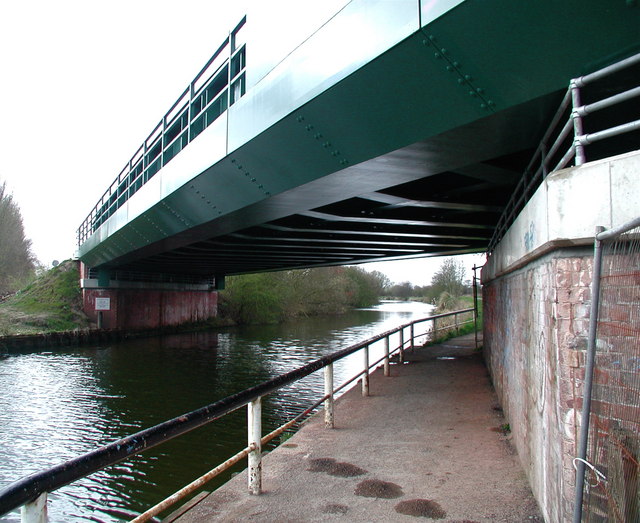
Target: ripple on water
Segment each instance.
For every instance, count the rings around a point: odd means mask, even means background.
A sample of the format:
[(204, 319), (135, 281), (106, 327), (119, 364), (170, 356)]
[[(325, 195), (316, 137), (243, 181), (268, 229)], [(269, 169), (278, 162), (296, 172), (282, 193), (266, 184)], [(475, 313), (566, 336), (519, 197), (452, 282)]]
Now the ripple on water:
[[(287, 325), (253, 327), (130, 341), (98, 348), (91, 347), (13, 356), (0, 361), (0, 486), (94, 449), (98, 446), (197, 408), (288, 371), (411, 319), (411, 315), (400, 310), (382, 311), (378, 309), (327, 319), (316, 318)], [(89, 520), (111, 522), (130, 518), (217, 465), (241, 448), (246, 440), (246, 411), (242, 408), (219, 421), (69, 485), (50, 495), (51, 521), (74, 521)], [(263, 407), (265, 432), (296, 415), (323, 395), (322, 371), (266, 397)], [(334, 366), (336, 386), (361, 370), (363, 356), (355, 354)], [(370, 362), (382, 355), (383, 344), (371, 347)], [(412, 317), (425, 317), (428, 310), (419, 304)], [(19, 514), (15, 513), (2, 520), (9, 522), (19, 521)], [(391, 309), (406, 307), (393, 304)]]

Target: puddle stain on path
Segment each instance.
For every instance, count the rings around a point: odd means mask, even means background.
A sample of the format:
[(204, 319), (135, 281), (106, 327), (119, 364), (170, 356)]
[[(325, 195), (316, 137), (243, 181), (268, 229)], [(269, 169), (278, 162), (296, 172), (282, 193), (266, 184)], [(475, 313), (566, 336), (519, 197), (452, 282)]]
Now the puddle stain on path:
[(421, 499), (412, 499), (400, 502), (394, 507), (397, 513), (417, 517), (424, 517), (432, 519), (443, 519), (448, 515), (437, 502), (431, 500)]
[(368, 471), (350, 463), (340, 462), (337, 461), (333, 458), (316, 458), (310, 460), (310, 467), (306, 470), (313, 472), (324, 472), (332, 476), (345, 477), (353, 477), (366, 474)]
[(400, 497), (404, 495), (402, 488), (398, 484), (375, 479), (371, 479), (369, 480), (365, 480), (359, 483), (355, 491), (355, 495), (367, 497), (382, 498), (390, 499)]

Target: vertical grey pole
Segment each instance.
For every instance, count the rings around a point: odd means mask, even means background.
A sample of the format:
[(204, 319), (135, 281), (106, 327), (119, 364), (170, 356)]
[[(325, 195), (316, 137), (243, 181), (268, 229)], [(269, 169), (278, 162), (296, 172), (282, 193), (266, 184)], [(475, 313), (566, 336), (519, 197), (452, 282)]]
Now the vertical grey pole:
[[(546, 156), (547, 152), (547, 147), (545, 143), (542, 143), (540, 149), (541, 157), (542, 175), (543, 179), (547, 177), (548, 173), (547, 160)], [(475, 274), (475, 269), (474, 271), (474, 276)]]
[(413, 350), (415, 347), (414, 342), (415, 334), (414, 327), (414, 323), (412, 323), (410, 327), (410, 339), (411, 337), (410, 344), (410, 348)]
[(433, 327), (432, 325), (433, 332), (432, 341), (435, 342), (437, 337), (437, 329), (436, 318), (435, 318), (431, 321), (433, 321)]
[(573, 109), (571, 116), (573, 121), (574, 131), (575, 165), (581, 165), (586, 163), (586, 159), (584, 147), (580, 141), (579, 138), (584, 134), (582, 118), (578, 112), (578, 109), (581, 105), (581, 101), (580, 90), (576, 81), (577, 80), (571, 80), (570, 87), (571, 92)]
[(248, 445), (254, 445), (255, 448), (248, 454), (248, 488), (250, 494), (257, 495), (261, 493), (262, 478), (261, 471), (261, 398), (259, 397), (247, 404), (248, 422)]
[(399, 332), (400, 337), (399, 358), (399, 362), (400, 364), (404, 363), (404, 328), (401, 328)]
[(333, 378), (333, 363), (329, 363), (324, 369), (324, 392), (327, 397), (325, 401), (325, 428), (334, 428), (334, 402), (333, 391), (334, 387)]
[(474, 263), (473, 270), (473, 289), (474, 311), (474, 322), (475, 344), (475, 348), (478, 349), (478, 296), (477, 283), (476, 272), (477, 268)]
[(390, 374), (389, 351), (390, 341), (388, 334), (385, 338), (384, 356), (384, 376), (389, 378)]
[(47, 523), (49, 520), (47, 510), (47, 493), (45, 492), (31, 502), (26, 504), (21, 507), (21, 523)]
[(582, 518), (582, 511), (584, 484), (585, 466), (584, 461), (587, 457), (587, 451), (594, 367), (596, 352), (596, 339), (599, 301), (602, 257), (602, 243), (596, 236), (605, 229), (598, 225), (596, 232), (591, 289), (591, 305), (589, 325), (589, 334), (585, 366), (585, 376), (583, 390), (583, 397), (581, 417), (580, 437), (578, 445), (575, 498), (573, 518), (573, 523), (580, 523)]
[(369, 347), (368, 345), (363, 348), (364, 360), (364, 371), (362, 379), (362, 396), (369, 396)]

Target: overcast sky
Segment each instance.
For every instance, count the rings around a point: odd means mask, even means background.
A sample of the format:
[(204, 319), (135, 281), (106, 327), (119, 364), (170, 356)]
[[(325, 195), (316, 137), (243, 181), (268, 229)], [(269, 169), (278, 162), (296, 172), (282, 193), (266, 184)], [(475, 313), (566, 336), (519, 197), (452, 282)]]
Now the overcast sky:
[[(107, 2), (80, 0), (21, 0), (3, 3), (0, 30), (0, 181), (5, 181), (21, 210), (27, 237), (32, 240), (34, 254), (45, 265), (74, 256), (76, 246), (76, 229), (127, 161), (229, 32), (246, 12), (248, 1), (223, 2), (212, 0), (111, 0)], [(427, 285), (442, 259), (422, 259), (409, 261), (368, 264), (365, 268), (382, 270), (395, 282), (410, 281), (417, 285)], [(464, 265), (483, 264), (483, 256), (465, 256)]]

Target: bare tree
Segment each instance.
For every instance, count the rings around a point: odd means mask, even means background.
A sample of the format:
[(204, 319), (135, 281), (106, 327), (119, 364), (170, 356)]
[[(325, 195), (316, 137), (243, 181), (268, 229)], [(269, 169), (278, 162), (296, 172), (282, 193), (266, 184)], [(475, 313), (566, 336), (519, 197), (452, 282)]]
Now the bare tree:
[(21, 213), (11, 194), (7, 192), (6, 182), (1, 182), (0, 187), (0, 295), (17, 290), (35, 271), (35, 258), (31, 250), (31, 241), (25, 237)]
[(446, 258), (438, 270), (434, 275), (431, 283), (434, 295), (439, 298), (441, 294), (445, 292), (453, 297), (457, 297), (463, 294), (465, 289), (464, 281), (465, 273), (462, 263), (451, 258)]

